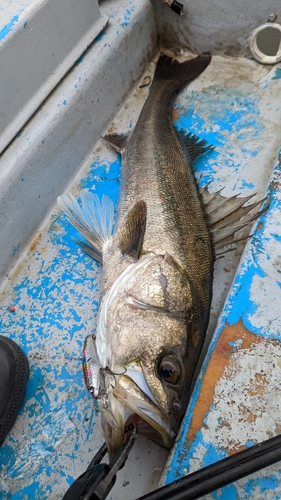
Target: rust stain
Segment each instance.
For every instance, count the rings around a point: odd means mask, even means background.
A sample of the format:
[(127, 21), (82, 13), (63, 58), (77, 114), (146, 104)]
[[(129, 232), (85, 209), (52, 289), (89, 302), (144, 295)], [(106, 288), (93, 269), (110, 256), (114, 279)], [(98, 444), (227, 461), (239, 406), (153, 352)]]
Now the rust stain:
[(220, 427), (228, 427), (226, 428), (231, 429), (231, 427), (230, 423), (226, 420), (224, 420), (226, 419), (222, 420), (220, 425), (222, 426)]
[(37, 233), (30, 244), (28, 248), (29, 253), (30, 252), (34, 252), (41, 239), (41, 233)]
[(181, 112), (181, 108), (173, 108), (172, 113), (172, 121), (176, 121), (180, 116)]
[[(237, 350), (243, 349), (247, 349), (264, 340), (262, 337), (252, 333), (246, 329), (241, 320), (233, 326), (228, 325), (223, 329), (214, 350), (211, 355), (202, 383), (198, 399), (194, 408), (191, 422), (187, 437), (189, 443), (193, 441), (198, 431), (202, 428), (204, 420), (208, 411), (209, 411), (214, 398), (214, 393), (216, 385), (222, 376), (225, 369), (228, 366), (233, 355), (233, 348), (229, 343), (235, 342), (239, 340), (241, 343)], [(251, 414), (248, 418), (252, 419)]]
[(251, 396), (259, 395), (257, 394), (263, 395), (268, 384), (268, 380), (267, 380), (266, 376), (261, 373), (255, 373), (254, 380), (250, 378), (251, 385), (251, 389), (248, 391)]
[(248, 416), (247, 418), (250, 423), (254, 423), (256, 421), (257, 417), (258, 416), (249, 411)]
[(277, 423), (276, 426), (276, 434), (279, 435), (281, 434), (281, 424)]
[(272, 189), (274, 190), (278, 190), (280, 187), (280, 186), (279, 182), (275, 181), (274, 180), (271, 184)]
[(231, 445), (231, 447), (228, 451), (228, 456), (231, 456), (241, 451), (245, 450), (246, 446), (244, 445), (237, 445), (237, 443), (231, 442), (229, 442), (229, 445)]
[[(241, 415), (241, 418), (238, 419), (238, 422), (244, 423), (246, 419), (249, 423), (253, 423), (256, 421), (257, 417), (257, 415), (252, 412), (246, 405), (241, 404), (241, 405), (238, 406), (239, 411)], [(233, 448), (232, 446), (229, 450), (229, 444), (228, 446), (228, 451), (230, 452), (232, 448), (235, 450), (236, 448), (237, 450), (237, 445)]]
[[(32, 240), (28, 247), (28, 252), (33, 252), (35, 251), (38, 244), (39, 244), (41, 240), (42, 234), (38, 232)], [(10, 280), (16, 280), (22, 271), (22, 265), (20, 264), (21, 265), (16, 265), (11, 271), (9, 275)]]
[(111, 134), (114, 133), (115, 129), (115, 125), (113, 125), (115, 124), (111, 125), (107, 131), (107, 134)]
[[(280, 168), (275, 170), (273, 179), (272, 180), (270, 183), (270, 187), (272, 191), (276, 191), (280, 189), (281, 177), (281, 172)], [(281, 154), (280, 152), (277, 158), (278, 164), (279, 167), (281, 167)], [(268, 205), (269, 203), (270, 199), (269, 201), (268, 199)]]

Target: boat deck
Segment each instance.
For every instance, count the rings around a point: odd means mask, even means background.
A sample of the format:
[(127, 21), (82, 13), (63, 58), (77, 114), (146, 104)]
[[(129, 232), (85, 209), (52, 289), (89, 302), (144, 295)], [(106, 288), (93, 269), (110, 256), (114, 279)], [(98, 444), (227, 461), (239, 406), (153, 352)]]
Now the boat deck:
[[(114, 499), (132, 499), (156, 488), (162, 472), (162, 482), (169, 481), (279, 432), (280, 360), (281, 319), (280, 308), (281, 237), (280, 220), (280, 166), (278, 162), (281, 115), (281, 67), (267, 67), (246, 59), (215, 55), (210, 67), (178, 97), (173, 114), (176, 128), (191, 131), (214, 145), (215, 149), (197, 160), (194, 168), (200, 187), (209, 184), (210, 191), (224, 188), (223, 195), (256, 193), (256, 200), (267, 196), (269, 208), (255, 225), (252, 240), (238, 244), (237, 250), (216, 262), (214, 277), (214, 294), (209, 327), (202, 360), (212, 339), (210, 348), (177, 443), (163, 474), (168, 452), (140, 436), (109, 498)], [(102, 442), (97, 406), (89, 397), (84, 387), (81, 368), (81, 354), (84, 337), (95, 330), (98, 307), (100, 267), (78, 249), (72, 240), (77, 234), (56, 205), (49, 211), (21, 257), (2, 284), (0, 299), (1, 333), (17, 341), (29, 358), (30, 374), (25, 401), (15, 425), (0, 450), (0, 497), (16, 499), (60, 499), (68, 487), (85, 469)], [(120, 179), (121, 158), (99, 139), (75, 178), (70, 178), (67, 191), (78, 197), (81, 188), (110, 196), (117, 207)], [(209, 496), (226, 500), (237, 498), (273, 499), (281, 497), (280, 469), (278, 465)], [(153, 74), (156, 58), (150, 62), (128, 98), (107, 128), (106, 132), (128, 132), (134, 125), (150, 88), (140, 86), (145, 76)]]

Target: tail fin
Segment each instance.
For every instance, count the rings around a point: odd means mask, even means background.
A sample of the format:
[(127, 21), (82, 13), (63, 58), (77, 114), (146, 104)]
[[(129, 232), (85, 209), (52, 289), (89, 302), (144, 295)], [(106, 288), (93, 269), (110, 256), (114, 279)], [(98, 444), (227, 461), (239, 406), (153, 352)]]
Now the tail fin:
[(161, 81), (172, 84), (175, 89), (175, 92), (178, 92), (190, 82), (200, 75), (207, 67), (211, 60), (211, 55), (208, 51), (182, 63), (180, 63), (176, 60), (165, 55), (161, 55), (157, 63), (152, 85)]

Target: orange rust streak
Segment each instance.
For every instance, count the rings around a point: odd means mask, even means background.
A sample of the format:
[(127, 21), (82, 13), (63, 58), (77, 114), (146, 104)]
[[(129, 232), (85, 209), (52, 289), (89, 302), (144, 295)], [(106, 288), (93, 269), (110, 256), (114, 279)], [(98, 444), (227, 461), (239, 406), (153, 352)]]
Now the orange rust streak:
[(176, 121), (180, 116), (181, 112), (181, 109), (179, 108), (173, 108), (172, 113), (172, 121)]
[(264, 394), (266, 387), (268, 384), (268, 382), (266, 376), (260, 373), (256, 373), (254, 377), (255, 380), (250, 380), (250, 381), (252, 384), (251, 390), (248, 391), (251, 397), (259, 394)]
[(39, 243), (41, 239), (41, 233), (37, 233), (30, 244), (28, 249), (30, 253), (31, 252), (34, 252), (36, 250), (37, 246)]
[(213, 401), (215, 388), (217, 383), (222, 376), (225, 369), (229, 364), (232, 354), (233, 356), (232, 347), (228, 344), (238, 340), (242, 341), (242, 343), (237, 350), (250, 348), (254, 344), (258, 344), (263, 338), (252, 333), (246, 329), (241, 320), (239, 322), (232, 326), (227, 325), (222, 331), (213, 352), (212, 353), (202, 381), (202, 383), (198, 399), (194, 408), (191, 422), (187, 437), (187, 442), (192, 443), (197, 433), (201, 428), (207, 412), (208, 412)]

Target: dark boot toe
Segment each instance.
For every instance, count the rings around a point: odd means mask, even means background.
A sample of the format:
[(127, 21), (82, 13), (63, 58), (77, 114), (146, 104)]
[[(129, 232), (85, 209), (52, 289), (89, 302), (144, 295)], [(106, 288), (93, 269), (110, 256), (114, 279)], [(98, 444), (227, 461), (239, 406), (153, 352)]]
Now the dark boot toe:
[(14, 424), (19, 409), (24, 399), (26, 389), (26, 385), (29, 375), (29, 367), (27, 358), (23, 351), (15, 342), (4, 336), (0, 335), (0, 447), (4, 441), (6, 436)]

